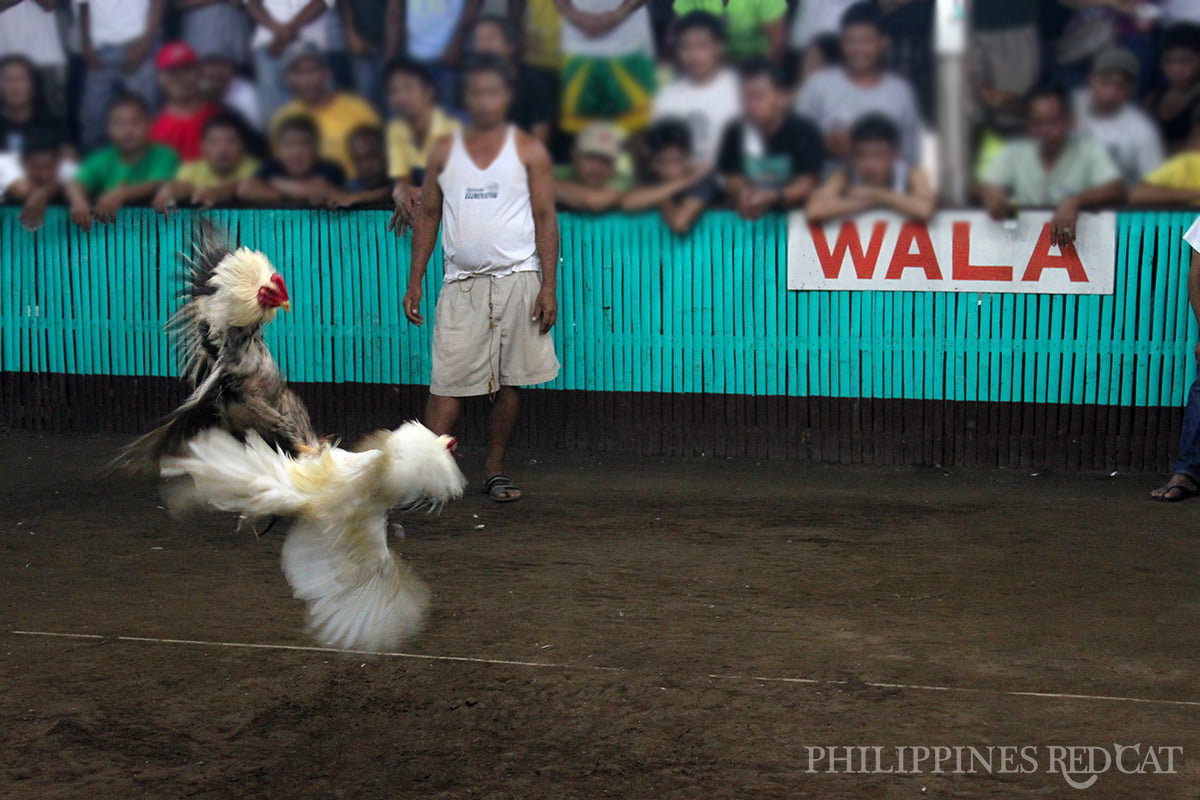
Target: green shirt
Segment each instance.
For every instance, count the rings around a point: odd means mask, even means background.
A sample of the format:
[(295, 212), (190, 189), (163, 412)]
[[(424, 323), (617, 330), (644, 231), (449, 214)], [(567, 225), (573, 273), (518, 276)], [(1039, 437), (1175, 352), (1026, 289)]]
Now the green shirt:
[(124, 161), (114, 146), (105, 147), (86, 157), (74, 178), (93, 196), (124, 186), (172, 179), (179, 167), (179, 157), (173, 149), (153, 142), (138, 161), (130, 163)]
[(787, 0), (674, 0), (673, 9), (678, 16), (695, 11), (707, 12), (722, 19), (726, 26), (729, 39), (729, 56), (735, 60), (757, 55), (769, 55), (769, 42), (764, 29), (767, 25), (783, 19), (787, 12)]
[(1042, 164), (1038, 143), (1031, 139), (1023, 139), (1004, 144), (982, 168), (980, 178), (982, 183), (1007, 189), (1013, 203), (1022, 206), (1056, 206), (1066, 198), (1121, 178), (1121, 174), (1104, 145), (1094, 139), (1073, 135), (1051, 170), (1047, 172)]

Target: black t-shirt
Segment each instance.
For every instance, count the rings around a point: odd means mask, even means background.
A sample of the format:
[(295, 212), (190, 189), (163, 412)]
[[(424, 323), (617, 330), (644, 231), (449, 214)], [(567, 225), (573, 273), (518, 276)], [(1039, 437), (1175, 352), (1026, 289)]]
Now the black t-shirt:
[(729, 123), (724, 132), (719, 148), (717, 165), (720, 174), (745, 176), (754, 186), (776, 189), (784, 187), (793, 179), (802, 175), (819, 176), (825, 159), (825, 151), (821, 134), (815, 125), (806, 118), (789, 111), (782, 125), (762, 142), (762, 152), (756, 153), (746, 146), (746, 135), (749, 124), (738, 119)]
[(304, 175), (292, 175), (288, 173), (280, 161), (272, 158), (263, 163), (256, 174), (261, 180), (267, 180), (278, 177), (302, 180), (319, 177), (326, 179), (332, 185), (340, 187), (345, 184), (345, 173), (337, 163), (324, 159), (318, 159), (310, 172)]
[(541, 124), (552, 124), (556, 113), (557, 95), (554, 80), (548, 71), (522, 65), (517, 69), (513, 100), (508, 113), (508, 120), (527, 133), (531, 133), (534, 125)]

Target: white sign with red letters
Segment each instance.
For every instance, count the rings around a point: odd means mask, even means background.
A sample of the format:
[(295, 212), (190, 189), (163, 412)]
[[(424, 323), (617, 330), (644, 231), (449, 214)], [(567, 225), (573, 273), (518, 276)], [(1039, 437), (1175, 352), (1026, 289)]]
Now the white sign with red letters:
[(992, 221), (984, 211), (939, 211), (929, 223), (912, 222), (892, 213), (872, 213), (823, 225), (810, 225), (801, 212), (794, 212), (789, 219), (788, 260), (788, 288), (795, 290), (877, 290), (1071, 294), (1112, 294), (1114, 287), (1116, 240), (1116, 216), (1114, 212), (1080, 213), (1076, 225), (1074, 246), (1060, 248), (1050, 243), (1051, 211), (1026, 211), (1007, 223)]

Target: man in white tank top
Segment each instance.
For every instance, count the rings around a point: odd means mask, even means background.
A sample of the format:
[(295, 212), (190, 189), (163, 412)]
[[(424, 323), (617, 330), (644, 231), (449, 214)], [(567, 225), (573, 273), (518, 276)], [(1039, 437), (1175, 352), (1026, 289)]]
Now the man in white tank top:
[(461, 410), (461, 398), (488, 394), (492, 402), (484, 489), (497, 503), (518, 500), (520, 492), (504, 472), (506, 449), (519, 416), (519, 386), (545, 383), (557, 377), (559, 366), (549, 332), (557, 318), (557, 275), (559, 240), (550, 157), (539, 141), (506, 123), (507, 108), (513, 98), (511, 66), (496, 57), (479, 56), (464, 67), (464, 98), (469, 125), (436, 143), (430, 156), (413, 232), (411, 275), (402, 306), (408, 320), (421, 326), (422, 282), (441, 226), (445, 279), (435, 310), (430, 397), (426, 411), (425, 425), (438, 434), (451, 434)]

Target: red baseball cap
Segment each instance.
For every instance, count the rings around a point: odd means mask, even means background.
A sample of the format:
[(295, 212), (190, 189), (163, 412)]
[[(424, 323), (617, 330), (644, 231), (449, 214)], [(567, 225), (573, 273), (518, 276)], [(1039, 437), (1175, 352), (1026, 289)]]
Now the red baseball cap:
[(155, 59), (155, 65), (158, 70), (169, 70), (198, 65), (199, 59), (193, 48), (186, 43), (181, 41), (167, 43), (162, 46)]

